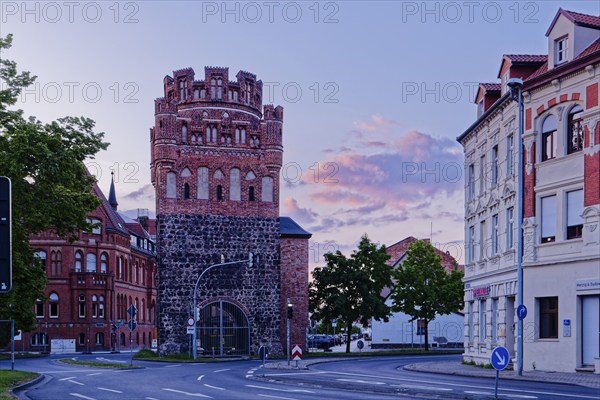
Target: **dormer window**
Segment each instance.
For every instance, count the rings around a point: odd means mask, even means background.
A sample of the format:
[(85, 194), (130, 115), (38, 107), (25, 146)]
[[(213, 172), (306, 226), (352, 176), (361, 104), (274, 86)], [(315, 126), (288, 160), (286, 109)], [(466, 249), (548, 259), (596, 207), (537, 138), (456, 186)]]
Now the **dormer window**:
[(502, 79), (503, 91), (502, 93), (504, 94), (508, 92), (509, 90), (508, 83), (510, 79), (510, 73), (508, 70), (504, 75)]
[(568, 36), (565, 36), (555, 41), (555, 65), (558, 65), (563, 63), (567, 61), (568, 43)]
[(484, 100), (482, 99), (477, 105), (477, 117), (479, 118), (484, 112)]

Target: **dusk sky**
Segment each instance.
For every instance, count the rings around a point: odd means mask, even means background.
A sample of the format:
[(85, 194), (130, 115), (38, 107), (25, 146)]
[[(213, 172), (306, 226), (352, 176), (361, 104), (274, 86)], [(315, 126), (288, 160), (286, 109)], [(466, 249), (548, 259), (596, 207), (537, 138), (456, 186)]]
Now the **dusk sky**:
[(496, 82), (502, 54), (547, 54), (546, 31), (559, 7), (592, 15), (600, 15), (599, 1), (413, 2), (409, 1), (255, 2), (166, 1), (98, 2), (41, 2), (1, 1), (0, 6), (0, 35), (14, 34), (13, 48), (1, 56), (17, 61), (19, 69), (38, 75), (37, 84), (22, 96), (18, 107), (45, 122), (67, 115), (84, 115), (95, 120), (111, 145), (87, 165), (99, 179), (101, 189), (108, 193), (111, 169), (115, 171), (119, 210), (154, 209), (154, 190), (150, 182), (150, 155), (149, 128), (154, 125), (153, 100), (162, 96), (162, 78), (180, 68), (193, 67), (197, 79), (204, 79), (204, 66), (228, 66), (231, 78), (241, 69), (251, 72), (264, 82), (264, 102), (284, 106), (284, 165), (281, 176), (281, 214), (290, 216), (312, 233), (310, 265), (322, 263), (322, 253), (338, 249), (349, 254), (363, 233), (388, 246), (410, 235), (420, 238), (433, 236), (433, 242), (463, 262), (463, 152), (456, 139), (476, 118), (476, 107), (473, 103), (477, 82)]

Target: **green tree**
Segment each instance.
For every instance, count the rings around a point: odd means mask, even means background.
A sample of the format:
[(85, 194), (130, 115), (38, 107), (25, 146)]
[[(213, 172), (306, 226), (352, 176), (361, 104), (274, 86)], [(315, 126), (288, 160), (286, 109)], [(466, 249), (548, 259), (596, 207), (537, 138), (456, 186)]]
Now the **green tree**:
[[(29, 244), (30, 236), (50, 229), (61, 237), (72, 241), (76, 239), (78, 231), (92, 228), (86, 221), (87, 215), (101, 204), (92, 191), (93, 177), (87, 174), (83, 161), (92, 157), (100, 150), (107, 148), (108, 144), (102, 141), (104, 134), (93, 132), (95, 122), (87, 118), (66, 117), (44, 124), (33, 117), (25, 119), (22, 110), (10, 110), (15, 105), (22, 90), (32, 84), (36, 77), (27, 72), (17, 72), (16, 62), (0, 57), (0, 176), (10, 177), (12, 184), (12, 207), (13, 285), (10, 293), (0, 294), (0, 319), (15, 319), (15, 329), (28, 331), (37, 327), (33, 308), (37, 298), (42, 298), (46, 280), (45, 271), (34, 262), (33, 250)], [(0, 37), (0, 53), (10, 48), (12, 43), (12, 34), (4, 38)], [(0, 340), (0, 347), (6, 344), (8, 337), (6, 329), (1, 329), (5, 334)]]
[[(391, 268), (385, 263), (389, 258), (383, 245), (379, 247), (370, 241), (366, 234), (362, 236), (359, 246), (348, 259), (339, 250), (335, 253), (328, 253), (324, 255), (326, 266), (321, 268), (316, 268), (313, 274), (313, 280), (309, 287), (309, 306), (313, 314), (314, 319), (321, 320), (326, 324), (330, 324), (332, 319), (337, 318), (345, 327), (359, 320), (366, 327), (371, 318), (387, 321), (390, 314), (390, 308), (385, 304), (385, 300), (380, 294), (383, 288), (391, 285)], [(351, 330), (347, 330), (347, 337), (346, 352), (350, 352)]]
[(393, 277), (396, 282), (391, 294), (393, 302), (392, 308), (393, 312), (402, 312), (411, 316), (411, 322), (418, 319), (423, 319), (425, 323), (425, 350), (429, 350), (428, 333), (428, 323), (435, 318), (436, 314), (444, 315), (459, 311), (464, 307), (464, 285), (462, 281), (463, 275), (462, 271), (455, 269), (448, 273), (441, 264), (441, 259), (436, 253), (434, 246), (427, 242), (419, 240), (410, 245), (404, 261), (393, 271)]

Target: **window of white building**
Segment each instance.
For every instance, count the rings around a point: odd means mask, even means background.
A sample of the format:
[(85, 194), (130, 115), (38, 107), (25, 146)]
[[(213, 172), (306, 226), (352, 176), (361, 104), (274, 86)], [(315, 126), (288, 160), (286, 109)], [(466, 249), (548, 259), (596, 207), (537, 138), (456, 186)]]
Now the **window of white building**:
[(556, 201), (556, 194), (551, 196), (543, 197), (541, 200), (541, 243), (553, 242), (555, 241), (556, 233), (557, 206)]
[(583, 189), (567, 192), (567, 239), (582, 238), (583, 222), (582, 213), (584, 208)]
[(560, 38), (555, 41), (555, 65), (558, 65), (567, 61), (568, 43), (568, 36), (563, 36), (565, 37)]
[(497, 214), (492, 217), (492, 229), (491, 236), (492, 254), (494, 255), (498, 254), (499, 250), (498, 241), (498, 229), (499, 231), (498, 222), (498, 214)]
[(513, 135), (509, 135), (507, 138), (507, 152), (506, 156), (507, 160), (507, 176), (513, 176), (514, 173), (513, 168), (514, 159), (513, 155), (514, 149), (514, 139)]
[(542, 161), (553, 159), (556, 157), (557, 145), (557, 123), (555, 115), (549, 115), (544, 121), (542, 125), (542, 140), (541, 144), (542, 148)]
[(497, 145), (492, 148), (492, 158), (491, 171), (492, 187), (496, 186), (498, 182), (498, 145)]
[(514, 227), (514, 209), (515, 208), (511, 207), (506, 210), (506, 249), (508, 250), (513, 248), (513, 244), (514, 240), (513, 241)]
[(487, 335), (486, 334), (486, 325), (487, 321), (486, 314), (486, 301), (485, 299), (480, 301), (479, 314), (479, 341), (481, 342), (486, 339)]

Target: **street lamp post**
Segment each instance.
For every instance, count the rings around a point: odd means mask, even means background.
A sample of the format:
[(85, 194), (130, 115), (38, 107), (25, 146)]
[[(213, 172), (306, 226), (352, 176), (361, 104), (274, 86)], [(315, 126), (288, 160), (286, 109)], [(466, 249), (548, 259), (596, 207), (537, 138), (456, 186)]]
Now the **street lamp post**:
[(209, 267), (202, 271), (195, 284), (193, 296), (193, 307), (194, 319), (193, 340), (192, 346), (193, 352), (193, 359), (196, 360), (197, 356), (197, 323), (196, 319), (197, 307), (197, 292), (198, 286), (201, 280), (205, 273), (214, 268), (230, 265), (233, 265), (242, 263), (247, 262), (249, 267), (253, 267), (254, 259), (255, 255), (250, 251), (248, 259), (228, 262), (223, 262), (209, 266)]
[(293, 317), (293, 305), (291, 302), (290, 298), (287, 298), (287, 348), (286, 353), (287, 357), (287, 361), (288, 367), (290, 364), (290, 348), (291, 344), (290, 331), (291, 320)]
[[(523, 81), (518, 78), (511, 78), (508, 83), (510, 90), (510, 95), (513, 100), (518, 102), (518, 134), (517, 143), (518, 149), (517, 153), (518, 157), (517, 184), (517, 207), (518, 211), (517, 216), (517, 300), (518, 305), (523, 305), (523, 270), (522, 266), (523, 250), (523, 236), (522, 231), (523, 209), (523, 146), (522, 141), (524, 121), (523, 102)], [(517, 372), (520, 377), (523, 372), (523, 320), (518, 317), (517, 350)]]

